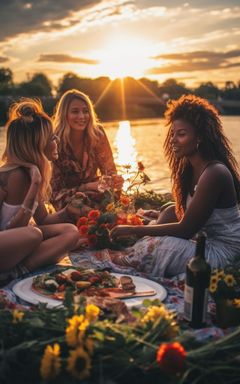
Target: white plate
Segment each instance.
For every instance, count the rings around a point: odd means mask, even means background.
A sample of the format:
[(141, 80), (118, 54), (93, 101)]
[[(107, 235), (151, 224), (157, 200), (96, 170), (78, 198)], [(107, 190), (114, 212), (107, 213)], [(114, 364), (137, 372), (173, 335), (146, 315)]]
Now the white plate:
[[(158, 299), (162, 301), (166, 298), (167, 292), (165, 288), (161, 285), (151, 280), (136, 276), (131, 276), (132, 279), (136, 287), (136, 292), (154, 290), (155, 294), (151, 296), (130, 298), (128, 299), (120, 299), (125, 302), (128, 307), (138, 306), (141, 305), (144, 299)], [(31, 304), (46, 303), (48, 308), (52, 308), (57, 306), (61, 306), (61, 301), (46, 297), (39, 294), (31, 289), (33, 277), (28, 277), (16, 283), (13, 287), (13, 291), (18, 297)], [(123, 274), (112, 274), (117, 277), (123, 276)]]

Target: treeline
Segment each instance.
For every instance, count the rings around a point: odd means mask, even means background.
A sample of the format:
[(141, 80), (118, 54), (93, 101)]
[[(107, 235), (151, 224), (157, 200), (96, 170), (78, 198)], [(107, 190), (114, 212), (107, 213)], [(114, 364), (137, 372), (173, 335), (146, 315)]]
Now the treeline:
[[(12, 71), (8, 68), (1, 67), (0, 70), (0, 124), (4, 124), (7, 118), (7, 110), (12, 102), (22, 97), (35, 97), (40, 98), (46, 111), (52, 116), (58, 98), (67, 90), (75, 88), (84, 92), (89, 95), (94, 104), (98, 116), (102, 121), (111, 120), (130, 119), (148, 117), (158, 117), (163, 115), (167, 100), (172, 99), (176, 99), (185, 94), (193, 93), (214, 102), (216, 106), (224, 100), (229, 101), (240, 101), (240, 80), (237, 84), (231, 81), (227, 81), (222, 89), (218, 87), (210, 81), (200, 84), (197, 88), (191, 89), (185, 86), (185, 84), (174, 79), (169, 79), (161, 83), (144, 78), (137, 80), (130, 77), (125, 78), (124, 82), (120, 79), (112, 80), (107, 77), (101, 77), (94, 79), (80, 77), (73, 73), (66, 73), (59, 81), (58, 85), (55, 88), (49, 78), (43, 73), (37, 73), (28, 78), (27, 80), (17, 84), (14, 81)], [(234, 113), (234, 110), (229, 109), (229, 113)], [(236, 109), (236, 113), (240, 113), (240, 109)]]

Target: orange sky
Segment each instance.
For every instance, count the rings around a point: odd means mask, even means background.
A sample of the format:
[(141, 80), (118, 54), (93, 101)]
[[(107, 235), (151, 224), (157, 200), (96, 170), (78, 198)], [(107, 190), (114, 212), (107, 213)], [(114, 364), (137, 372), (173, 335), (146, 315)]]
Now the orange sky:
[(35, 72), (45, 72), (55, 84), (63, 74), (70, 71), (84, 77), (108, 76), (112, 78), (121, 76), (146, 77), (163, 81), (169, 78), (175, 78), (189, 86), (197, 86), (201, 82), (212, 81), (221, 87), (227, 80), (240, 81), (239, 69), (240, 63), (240, 0), (211, 0), (183, 2), (179, 1), (143, 0), (130, 1), (124, 0), (93, 1), (89, 0), (49, 0), (27, 1), (11, 0), (0, 3), (0, 66), (12, 68), (15, 82), (24, 80)]

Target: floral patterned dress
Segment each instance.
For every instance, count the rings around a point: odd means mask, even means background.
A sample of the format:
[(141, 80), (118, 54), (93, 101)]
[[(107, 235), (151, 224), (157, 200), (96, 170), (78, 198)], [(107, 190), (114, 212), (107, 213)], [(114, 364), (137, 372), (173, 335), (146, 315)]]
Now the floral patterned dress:
[(59, 158), (53, 162), (53, 172), (51, 184), (52, 188), (52, 195), (51, 202), (56, 210), (62, 209), (70, 200), (79, 189), (80, 185), (95, 181), (98, 179), (97, 174), (98, 170), (103, 174), (111, 174), (116, 173), (116, 168), (114, 163), (112, 151), (107, 136), (102, 127), (99, 127), (99, 140), (95, 148), (85, 148), (82, 159), (82, 165), (75, 156), (71, 147), (69, 145), (66, 151), (60, 148), (59, 153)]
[[(170, 277), (178, 275), (185, 272), (187, 263), (191, 257), (195, 255), (196, 244), (194, 240), (188, 240), (181, 238), (167, 236), (155, 237), (146, 236), (136, 242), (134, 246), (126, 248), (125, 250), (117, 251), (107, 249), (99, 251), (92, 251), (88, 250), (72, 253), (70, 257), (73, 264), (86, 268), (109, 268), (116, 272), (135, 275), (140, 273), (149, 278), (164, 277)], [(210, 264), (212, 268), (224, 268), (227, 264), (231, 264), (240, 259), (240, 214), (238, 206), (222, 209), (214, 209), (210, 217), (202, 229), (207, 233), (207, 237), (205, 249), (205, 258)]]

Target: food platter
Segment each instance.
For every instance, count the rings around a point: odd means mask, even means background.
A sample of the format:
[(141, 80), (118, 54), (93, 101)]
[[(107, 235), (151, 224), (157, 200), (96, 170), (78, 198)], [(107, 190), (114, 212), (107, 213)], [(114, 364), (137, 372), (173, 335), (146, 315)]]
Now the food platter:
[[(16, 283), (13, 287), (13, 292), (21, 299), (27, 302), (35, 305), (41, 303), (45, 303), (50, 308), (56, 307), (62, 305), (62, 301), (61, 301), (41, 295), (41, 294), (32, 290), (33, 277), (28, 277)], [(161, 285), (151, 280), (147, 279), (137, 276), (131, 276), (132, 279), (136, 287), (136, 292), (154, 291), (154, 294), (150, 296), (147, 296), (148, 299), (158, 299), (162, 301), (166, 298), (167, 292), (165, 288)], [(134, 297), (121, 299), (128, 307), (139, 306), (143, 303), (142, 302), (146, 297), (141, 297), (138, 296)], [(113, 273), (113, 275), (119, 278), (124, 275)]]

